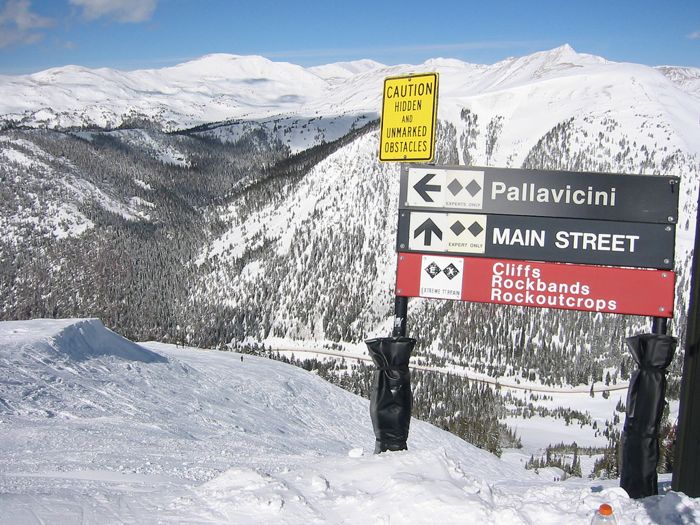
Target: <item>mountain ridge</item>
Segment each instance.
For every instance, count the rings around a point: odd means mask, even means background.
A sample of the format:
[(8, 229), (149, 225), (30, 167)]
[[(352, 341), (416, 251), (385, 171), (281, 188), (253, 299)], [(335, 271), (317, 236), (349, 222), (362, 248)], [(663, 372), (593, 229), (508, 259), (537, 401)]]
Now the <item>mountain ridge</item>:
[[(388, 66), (374, 61), (362, 60), (306, 68), (287, 62), (275, 62), (260, 56), (233, 55), (222, 53), (208, 55), (166, 68), (122, 71), (107, 68), (91, 69), (79, 66), (64, 66), (26, 75), (0, 77), (0, 123), (57, 129), (88, 127), (114, 129), (136, 117), (149, 119), (165, 130), (180, 130), (200, 125), (234, 119), (258, 120), (288, 114), (309, 118), (317, 115), (336, 116), (349, 112), (371, 116), (378, 115), (381, 103), (381, 82), (386, 76), (407, 74), (425, 69), (434, 69), (445, 74), (440, 84), (449, 91), (453, 76), (476, 75), (475, 80), (457, 82), (455, 86), (464, 96), (513, 87), (539, 79), (555, 78), (573, 70), (600, 67), (608, 69), (630, 67), (591, 55), (577, 53), (567, 44), (524, 57), (510, 58), (489, 66), (472, 64), (454, 59), (431, 59), (419, 65), (402, 65)], [(661, 71), (674, 79), (694, 68), (666, 68)], [(690, 85), (690, 93), (695, 92), (692, 84), (676, 82), (680, 90)], [(654, 71), (646, 66), (636, 66), (641, 71)], [(91, 89), (99, 84), (100, 90)]]

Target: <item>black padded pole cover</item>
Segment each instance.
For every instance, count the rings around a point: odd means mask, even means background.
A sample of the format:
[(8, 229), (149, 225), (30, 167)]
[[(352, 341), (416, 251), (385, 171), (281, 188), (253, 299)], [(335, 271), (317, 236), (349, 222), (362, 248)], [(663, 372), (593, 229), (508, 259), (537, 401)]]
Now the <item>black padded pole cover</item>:
[(412, 407), (412, 394), (410, 384), (410, 372), (408, 366), (411, 352), (416, 343), (415, 339), (404, 337), (388, 337), (371, 339), (366, 341), (370, 355), (377, 368), (374, 372), (372, 387), (370, 395), (370, 413), (376, 439), (375, 453), (389, 451), (406, 450)]
[(626, 419), (622, 435), (621, 446), (622, 451), (620, 477), (620, 486), (625, 489), (630, 497), (636, 499), (658, 494), (658, 478), (656, 470), (659, 457), (659, 431), (665, 400), (666, 381), (665, 372), (673, 358), (677, 342), (676, 338), (668, 335), (652, 334), (642, 334), (627, 338), (628, 347), (639, 368), (632, 373), (628, 391)]

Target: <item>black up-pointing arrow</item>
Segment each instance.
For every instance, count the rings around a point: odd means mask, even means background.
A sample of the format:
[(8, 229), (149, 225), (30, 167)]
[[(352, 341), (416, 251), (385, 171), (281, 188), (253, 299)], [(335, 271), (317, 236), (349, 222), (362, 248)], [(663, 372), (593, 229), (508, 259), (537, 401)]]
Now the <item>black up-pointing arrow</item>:
[(434, 233), (441, 241), (442, 237), (442, 232), (433, 221), (429, 218), (422, 224), (416, 230), (414, 234), (414, 238), (416, 238), (423, 233), (425, 234), (424, 242), (425, 246), (431, 246), (432, 236)]
[(430, 191), (441, 191), (441, 185), (430, 185), (429, 182), (437, 175), (433, 173), (428, 173), (420, 180), (413, 187), (425, 202), (434, 202), (428, 193)]

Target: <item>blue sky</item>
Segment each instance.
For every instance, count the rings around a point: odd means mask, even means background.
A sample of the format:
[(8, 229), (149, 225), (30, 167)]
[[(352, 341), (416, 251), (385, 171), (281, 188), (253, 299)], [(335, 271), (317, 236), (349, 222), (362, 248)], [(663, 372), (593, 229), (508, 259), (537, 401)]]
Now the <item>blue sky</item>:
[(579, 52), (596, 54), (611, 60), (656, 65), (700, 66), (700, 0), (531, 0), (504, 1), (368, 0), (246, 0), (0, 0), (0, 74), (22, 74), (70, 64), (127, 70), (164, 67), (212, 53), (255, 54), (277, 61), (286, 61), (306, 66), (367, 58), (387, 64), (419, 64), (429, 58), (448, 57), (488, 65), (511, 56), (521, 56), (567, 43)]

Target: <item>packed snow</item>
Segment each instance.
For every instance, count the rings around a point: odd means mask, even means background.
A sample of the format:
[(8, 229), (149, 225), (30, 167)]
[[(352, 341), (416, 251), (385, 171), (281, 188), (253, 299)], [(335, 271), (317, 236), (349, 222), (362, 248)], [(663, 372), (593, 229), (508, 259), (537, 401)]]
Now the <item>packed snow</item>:
[(153, 343), (136, 344), (107, 329), (96, 319), (55, 320), (9, 321), (0, 323), (0, 524), (146, 523), (335, 524), (465, 523), (528, 524), (589, 523), (594, 510), (605, 501), (612, 505), (620, 524), (687, 524), (700, 522), (700, 501), (669, 490), (669, 478), (661, 478), (662, 495), (632, 501), (614, 480), (571, 479), (553, 482), (504, 461), (422, 421), (412, 420), (407, 451), (375, 455), (368, 401), (333, 386), (312, 373), (266, 358)]

